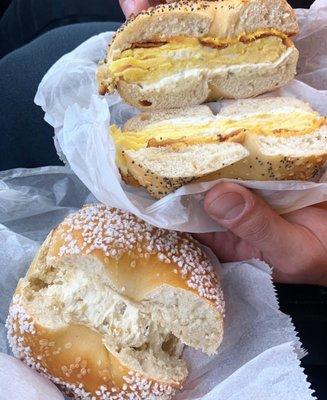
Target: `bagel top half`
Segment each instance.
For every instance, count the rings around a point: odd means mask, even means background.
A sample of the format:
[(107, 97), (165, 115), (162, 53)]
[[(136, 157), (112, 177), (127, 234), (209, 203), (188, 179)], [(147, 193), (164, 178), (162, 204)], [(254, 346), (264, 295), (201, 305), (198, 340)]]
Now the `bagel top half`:
[(294, 77), (298, 54), (290, 37), (299, 32), (295, 13), (285, 0), (236, 0), (200, 1), (181, 1), (157, 6), (149, 9), (130, 19), (117, 32), (108, 50), (107, 56), (99, 67), (97, 75), (100, 93), (112, 92), (117, 88), (124, 99), (140, 109), (156, 109), (175, 108), (202, 103), (206, 100), (212, 100), (220, 98), (231, 98), (250, 97), (277, 87)]
[(222, 339), (224, 304), (219, 281), (210, 262), (196, 241), (189, 235), (156, 228), (130, 214), (99, 204), (86, 206), (69, 216), (55, 229), (50, 233), (40, 249), (25, 277), (20, 280), (11, 305), (7, 321), (8, 339), (14, 354), (33, 368), (47, 376), (65, 392), (77, 399), (92, 400), (113, 399), (154, 399), (169, 400), (182, 385), (187, 375), (187, 366), (180, 357), (183, 343), (211, 354), (215, 353)]

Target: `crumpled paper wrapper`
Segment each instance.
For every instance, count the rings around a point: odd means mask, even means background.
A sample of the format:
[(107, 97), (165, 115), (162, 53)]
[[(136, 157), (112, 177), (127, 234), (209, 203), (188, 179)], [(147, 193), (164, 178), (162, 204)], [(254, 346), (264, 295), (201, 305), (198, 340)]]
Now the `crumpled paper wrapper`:
[[(186, 382), (184, 390), (177, 395), (176, 400), (190, 399), (215, 400), (219, 399), (230, 400), (277, 400), (305, 400), (314, 399), (298, 359), (304, 354), (290, 318), (280, 312), (269, 269), (265, 263), (254, 260), (220, 265), (214, 255), (207, 250), (221, 277), (226, 303), (226, 312), (224, 340), (216, 355), (212, 357), (205, 356), (201, 352), (188, 349), (184, 352), (184, 357), (190, 367), (190, 375)], [(0, 172), (0, 266), (1, 270), (0, 291), (1, 295), (0, 310), (0, 352), (10, 353), (6, 338), (5, 322), (10, 302), (19, 278), (24, 276), (39, 246), (51, 229), (61, 222), (64, 217), (84, 204), (95, 200), (79, 179), (67, 167), (44, 167), (35, 169), (19, 169)], [(0, 399), (21, 399), (21, 386), (18, 382), (11, 388), (17, 392), (3, 393), (0, 384)], [(13, 365), (12, 376), (18, 373)], [(49, 395), (46, 400), (58, 399)]]
[[(113, 142), (108, 132), (109, 125), (113, 123), (120, 125), (139, 111), (123, 103), (118, 95), (102, 97), (97, 94), (97, 86), (95, 76), (98, 61), (104, 57), (108, 43), (112, 40), (113, 32), (107, 32), (91, 38), (73, 51), (60, 59), (47, 73), (40, 85), (34, 101), (45, 110), (45, 120), (55, 128), (55, 142), (59, 155), (72, 169), (99, 201), (131, 212), (148, 222), (159, 227), (192, 232), (206, 232), (218, 230), (217, 223), (210, 219), (203, 211), (203, 200), (205, 194), (217, 181), (189, 184), (158, 201), (151, 198), (143, 188), (134, 188), (123, 183), (115, 164), (115, 150)], [(284, 88), (268, 94), (270, 96), (293, 96), (308, 102), (321, 113), (327, 115), (327, 24), (327, 5), (325, 0), (317, 0), (309, 10), (297, 10), (301, 31), (295, 42), (301, 53), (297, 79)], [(280, 213), (285, 213), (327, 200), (327, 176), (318, 182), (304, 182), (290, 181), (278, 182), (236, 181), (241, 184), (253, 189)], [(219, 109), (222, 103), (213, 104), (215, 109)]]
[(62, 393), (50, 381), (31, 369), (21, 361), (4, 353), (0, 353), (0, 399), (3, 400), (11, 399), (24, 400), (39, 400), (43, 399), (52, 400), (64, 400)]

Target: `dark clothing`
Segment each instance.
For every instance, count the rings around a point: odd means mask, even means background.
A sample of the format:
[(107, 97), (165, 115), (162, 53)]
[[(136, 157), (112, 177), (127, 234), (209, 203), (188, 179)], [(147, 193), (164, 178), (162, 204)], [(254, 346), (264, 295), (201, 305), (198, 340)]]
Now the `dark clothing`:
[(0, 21), (0, 58), (6, 54), (22, 46), (46, 32), (58, 27), (77, 23), (90, 22), (119, 21), (121, 22), (125, 19), (119, 5), (118, 0), (49, 0), (14, 0), (10, 4)]
[[(43, 120), (43, 111), (34, 104), (33, 100), (39, 83), (46, 72), (57, 59), (90, 37), (103, 31), (116, 30), (120, 23), (106, 22), (79, 23), (89, 21), (122, 20), (123, 17), (118, 7), (118, 0), (93, 0), (89, 2), (85, 0), (36, 0), (32, 1), (18, 0), (12, 2), (0, 22), (0, 52), (8, 54), (0, 60), (0, 127), (1, 131), (0, 142), (0, 170), (18, 167), (30, 168), (47, 165), (60, 165), (53, 143), (53, 128)], [(278, 285), (278, 293), (282, 311), (291, 315), (298, 331), (304, 347), (309, 353), (302, 362), (319, 399), (327, 399), (327, 348), (326, 344), (327, 328), (327, 288), (321, 288), (306, 286)], [(307, 1), (292, 1), (295, 7), (307, 7), (311, 2)], [(52, 29), (63, 25), (67, 26)]]
[[(0, 3), (0, 17), (4, 13), (0, 23), (0, 58), (6, 54), (29, 42), (44, 33), (50, 30), (58, 27), (77, 23), (86, 22), (117, 21), (121, 22), (124, 21), (124, 16), (120, 8), (118, 0), (31, 0), (2, 0)], [(300, 8), (308, 8), (312, 4), (313, 0), (290, 0), (288, 1), (293, 7)]]
[(285, 313), (290, 315), (297, 330), (304, 349), (308, 350), (308, 355), (302, 359), (301, 364), (305, 368), (305, 372), (308, 376), (308, 379), (316, 393), (318, 400), (323, 400), (327, 399), (327, 346), (326, 342), (327, 332), (327, 287), (322, 287), (306, 285), (277, 285), (277, 294), (279, 299), (281, 310)]
[(71, 25), (52, 30), (42, 35), (28, 44), (10, 53), (0, 60), (0, 110), (0, 128), (1, 132), (0, 147), (0, 170), (22, 167), (30, 168), (48, 165), (58, 165), (60, 162), (53, 144), (53, 128), (43, 120), (44, 113), (42, 109), (34, 104), (33, 100), (39, 83), (49, 68), (63, 55), (71, 50), (90, 37), (104, 31), (116, 30), (120, 23), (101, 22), (103, 23), (87, 23)]

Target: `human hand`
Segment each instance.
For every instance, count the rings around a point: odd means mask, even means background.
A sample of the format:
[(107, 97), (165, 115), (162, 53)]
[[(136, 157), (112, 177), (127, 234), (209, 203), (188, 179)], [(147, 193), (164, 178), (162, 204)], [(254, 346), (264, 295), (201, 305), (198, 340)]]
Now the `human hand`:
[(229, 231), (225, 232), (210, 233), (194, 235), (199, 241), (211, 248), (222, 262), (245, 260), (254, 257), (264, 260), (273, 267), (273, 276), (276, 281), (286, 283), (299, 283), (327, 285), (327, 202), (317, 206), (312, 206), (280, 216), (261, 199), (249, 190), (239, 185), (232, 183), (220, 183), (210, 190), (205, 198), (204, 207), (209, 216)]
[(165, 1), (155, 0), (119, 0), (120, 5), (127, 19), (131, 14), (137, 15), (135, 14), (137, 14), (143, 10), (149, 8), (150, 6), (154, 6), (158, 4), (162, 3)]
[[(274, 277), (276, 281), (288, 283), (306, 283), (327, 285), (327, 205), (310, 207), (280, 216), (259, 198), (247, 189), (235, 184), (222, 183), (215, 186), (207, 195), (205, 201), (205, 209), (210, 216), (230, 231), (195, 235), (199, 241), (210, 247), (217, 255), (222, 262), (243, 260), (255, 257), (264, 260), (274, 268)], [(132, 14), (137, 14), (144, 9), (165, 2), (160, 0), (118, 0), (127, 19)]]

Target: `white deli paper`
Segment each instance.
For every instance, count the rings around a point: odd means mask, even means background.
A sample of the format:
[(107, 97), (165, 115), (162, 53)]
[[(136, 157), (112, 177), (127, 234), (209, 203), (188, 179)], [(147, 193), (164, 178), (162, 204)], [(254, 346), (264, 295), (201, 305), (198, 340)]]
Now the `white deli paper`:
[[(218, 230), (217, 224), (206, 215), (203, 209), (204, 194), (218, 181), (189, 184), (158, 201), (151, 198), (143, 188), (134, 188), (123, 183), (115, 163), (115, 150), (113, 142), (108, 132), (109, 125), (113, 123), (120, 125), (139, 111), (123, 103), (117, 94), (103, 97), (97, 94), (97, 85), (95, 77), (97, 64), (105, 55), (107, 46), (112, 38), (112, 32), (107, 32), (91, 38), (70, 53), (62, 57), (47, 73), (40, 84), (35, 101), (45, 112), (45, 119), (56, 129), (55, 141), (58, 153), (96, 197), (101, 202), (133, 213), (149, 223), (160, 227), (189, 232), (206, 232)], [(297, 10), (301, 32), (295, 42), (301, 53), (297, 79), (285, 88), (274, 91), (268, 96), (293, 96), (308, 102), (321, 113), (327, 115), (327, 7), (326, 0), (317, 0), (309, 10)], [(327, 177), (317, 182), (306, 182), (288, 181), (278, 182), (236, 181), (241, 184), (253, 189), (280, 213), (285, 213), (327, 200)], [(219, 108), (222, 103), (216, 103), (215, 108)]]
[(0, 400), (6, 400), (10, 399), (21, 400), (64, 400), (63, 394), (58, 390), (54, 384), (30, 368), (21, 361), (4, 353), (0, 353)]
[[(213, 263), (219, 271), (222, 281), (226, 304), (226, 312), (224, 340), (216, 355), (212, 357), (205, 356), (199, 351), (186, 349), (183, 356), (190, 367), (190, 374), (185, 384), (184, 390), (177, 395), (176, 400), (190, 399), (215, 400), (219, 399), (230, 400), (277, 400), (313, 400), (312, 392), (297, 358), (304, 354), (296, 335), (291, 319), (280, 311), (271, 279), (269, 266), (256, 260), (219, 265), (218, 260), (209, 252)], [(1, 295), (0, 316), (0, 352), (11, 354), (6, 339), (6, 331), (4, 325), (10, 302), (19, 278), (24, 276), (40, 244), (50, 230), (54, 227), (70, 212), (74, 211), (86, 202), (95, 201), (86, 188), (67, 167), (46, 167), (31, 170), (22, 169), (0, 172), (0, 291)], [(2, 399), (17, 398), (14, 393), (7, 393)], [(20, 393), (19, 384), (16, 389)]]

